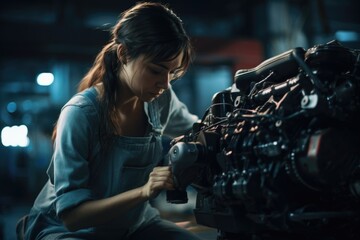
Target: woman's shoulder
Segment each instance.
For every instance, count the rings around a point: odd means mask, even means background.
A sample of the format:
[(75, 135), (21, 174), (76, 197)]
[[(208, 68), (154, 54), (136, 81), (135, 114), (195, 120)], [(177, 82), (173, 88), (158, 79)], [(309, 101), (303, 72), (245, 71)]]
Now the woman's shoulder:
[(92, 106), (96, 107), (97, 103), (98, 105), (97, 92), (94, 87), (90, 87), (76, 94), (65, 104), (63, 108), (69, 106), (76, 106), (82, 108)]
[(99, 117), (99, 106), (100, 108), (99, 102), (97, 96), (97, 91), (92, 87), (87, 89), (86, 89), (76, 94), (63, 106), (61, 110), (62, 114), (65, 114), (65, 112), (71, 113), (71, 115), (84, 115), (88, 118), (94, 118), (98, 119)]

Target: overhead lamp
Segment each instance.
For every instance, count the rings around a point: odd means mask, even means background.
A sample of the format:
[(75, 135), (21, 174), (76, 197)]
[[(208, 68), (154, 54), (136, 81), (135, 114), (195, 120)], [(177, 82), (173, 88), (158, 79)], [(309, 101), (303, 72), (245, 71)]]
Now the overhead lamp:
[(52, 73), (48, 72), (42, 72), (44, 73), (40, 73), (37, 77), (37, 84), (41, 86), (48, 86), (52, 84), (54, 80), (54, 75)]

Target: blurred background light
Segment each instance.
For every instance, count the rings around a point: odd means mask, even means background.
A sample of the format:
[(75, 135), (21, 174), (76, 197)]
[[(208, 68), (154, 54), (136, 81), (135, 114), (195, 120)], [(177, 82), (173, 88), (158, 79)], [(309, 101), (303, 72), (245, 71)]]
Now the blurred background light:
[(337, 31), (335, 34), (335, 38), (338, 40), (343, 42), (358, 41), (360, 40), (360, 33), (358, 33), (354, 31)]
[(10, 113), (14, 113), (17, 109), (17, 104), (14, 102), (9, 102), (7, 105), (7, 111)]
[(7, 147), (11, 146), (12, 147), (27, 147), (29, 144), (29, 139), (27, 135), (28, 134), (28, 130), (27, 126), (23, 125), (19, 125), (21, 126), (7, 126), (2, 129), (1, 134), (1, 141), (4, 146)]
[(34, 106), (33, 101), (28, 99), (26, 100), (24, 100), (21, 104), (22, 110), (25, 111), (30, 111)]
[(52, 84), (54, 80), (54, 75), (52, 73), (44, 72), (45, 73), (40, 73), (37, 77), (37, 84), (41, 86), (48, 86)]

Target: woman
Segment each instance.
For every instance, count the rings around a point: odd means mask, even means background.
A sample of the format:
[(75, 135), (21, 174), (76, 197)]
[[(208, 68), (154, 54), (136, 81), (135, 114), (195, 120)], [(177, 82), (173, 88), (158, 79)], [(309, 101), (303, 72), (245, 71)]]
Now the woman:
[(168, 83), (184, 75), (192, 58), (192, 50), (189, 39), (184, 30), (180, 19), (169, 8), (157, 3), (140, 3), (124, 12), (112, 31), (112, 39), (98, 55), (93, 66), (79, 84), (79, 92), (63, 107), (53, 134), (54, 152), (48, 171), (49, 179), (37, 198), (25, 224), (25, 239), (187, 239), (198, 239), (196, 236), (159, 217), (158, 211), (149, 205), (148, 200), (156, 196), (160, 191), (173, 189), (172, 175), (168, 166), (160, 166), (162, 152), (161, 135), (178, 136), (191, 128), (197, 117), (189, 113), (187, 109), (178, 99)]

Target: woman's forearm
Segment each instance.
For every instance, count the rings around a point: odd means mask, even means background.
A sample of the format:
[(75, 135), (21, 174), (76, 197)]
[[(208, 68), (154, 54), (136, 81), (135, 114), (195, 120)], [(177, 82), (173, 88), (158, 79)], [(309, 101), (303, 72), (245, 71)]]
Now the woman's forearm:
[(169, 166), (163, 167), (155, 167), (149, 175), (148, 181), (144, 186), (104, 199), (85, 202), (76, 207), (73, 208), (66, 211), (60, 216), (66, 228), (70, 231), (75, 231), (84, 228), (97, 226), (111, 222), (114, 219), (120, 216), (133, 207), (149, 199), (154, 197), (162, 190), (173, 190), (173, 181), (171, 171)]
[(76, 207), (64, 212), (61, 216), (61, 218), (66, 228), (70, 231), (75, 231), (84, 228), (98, 226), (107, 223), (116, 218), (128, 210), (141, 203), (149, 199), (143, 192), (143, 187), (139, 187), (128, 191), (105, 199), (88, 201), (83, 203)]

